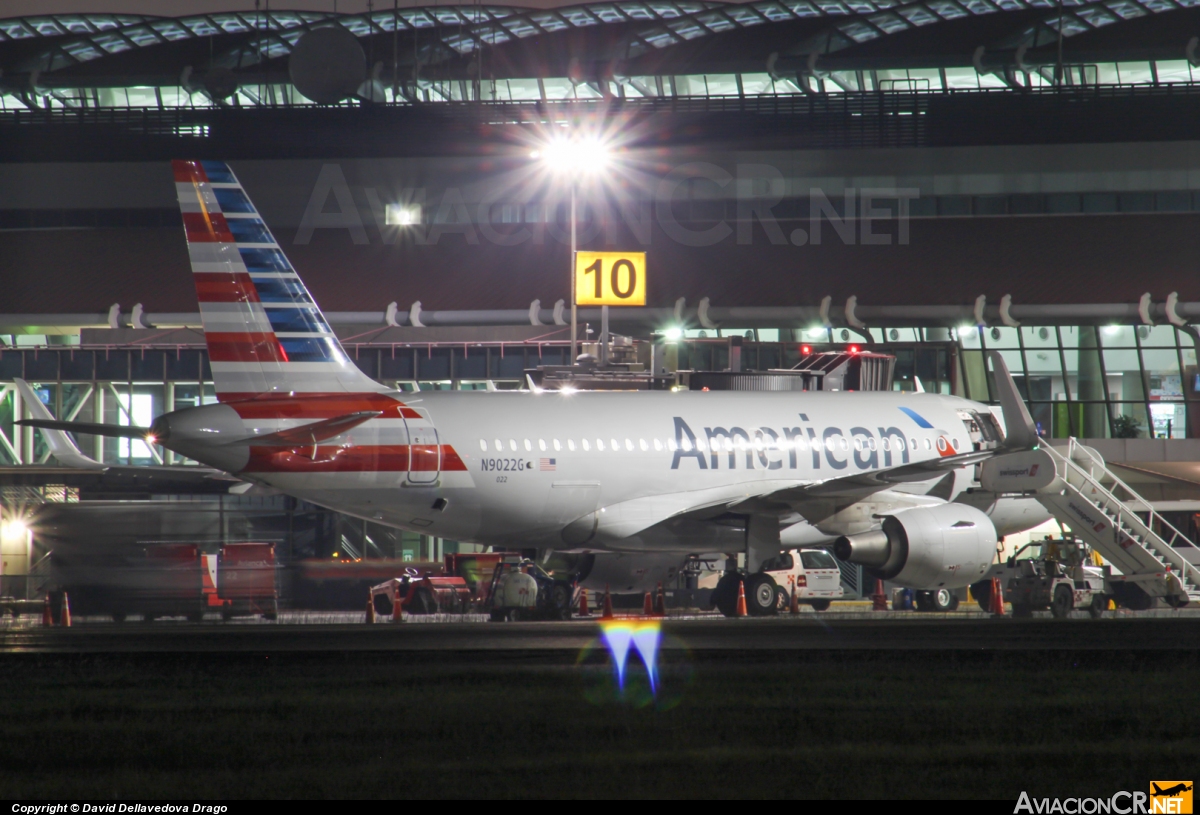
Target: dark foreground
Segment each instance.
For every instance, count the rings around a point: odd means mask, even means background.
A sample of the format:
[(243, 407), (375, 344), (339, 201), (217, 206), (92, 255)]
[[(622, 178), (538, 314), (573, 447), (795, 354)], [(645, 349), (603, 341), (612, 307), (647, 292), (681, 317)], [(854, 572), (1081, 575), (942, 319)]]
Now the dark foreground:
[(898, 649), (770, 649), (694, 648), (672, 633), (664, 655), (658, 695), (650, 696), (644, 670), (635, 657), (623, 699), (601, 650), (269, 650), (114, 653), (10, 653), (0, 656), (0, 681), (5, 690), (0, 747), (0, 796), (28, 798), (440, 797), (593, 797), (597, 796), (898, 798), (969, 797), (1015, 800), (1022, 789), (1034, 796), (1110, 796), (1118, 790), (1146, 790), (1151, 779), (1191, 779), (1200, 763), (1200, 706), (1195, 704), (1200, 664), (1194, 636), (1178, 639), (1176, 647), (1063, 650), (977, 647)]

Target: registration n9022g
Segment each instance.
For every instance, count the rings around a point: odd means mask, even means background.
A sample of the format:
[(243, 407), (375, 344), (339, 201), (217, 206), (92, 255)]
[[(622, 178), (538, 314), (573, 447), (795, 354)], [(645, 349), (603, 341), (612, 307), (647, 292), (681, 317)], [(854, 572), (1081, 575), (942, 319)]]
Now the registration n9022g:
[(503, 472), (507, 472), (522, 471), (528, 467), (527, 463), (524, 459), (508, 458), (482, 458), (481, 463), (482, 471)]

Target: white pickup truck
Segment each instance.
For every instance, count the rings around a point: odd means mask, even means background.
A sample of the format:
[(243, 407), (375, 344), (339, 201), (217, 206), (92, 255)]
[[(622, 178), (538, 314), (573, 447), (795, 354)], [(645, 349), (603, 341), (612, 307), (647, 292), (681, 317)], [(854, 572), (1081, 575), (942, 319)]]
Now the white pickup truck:
[(764, 564), (764, 571), (770, 574), (777, 584), (776, 599), (778, 609), (782, 611), (790, 608), (792, 591), (795, 591), (798, 602), (810, 604), (817, 611), (827, 610), (832, 600), (842, 598), (844, 594), (841, 584), (840, 572), (832, 555), (821, 549), (796, 549), (786, 551)]

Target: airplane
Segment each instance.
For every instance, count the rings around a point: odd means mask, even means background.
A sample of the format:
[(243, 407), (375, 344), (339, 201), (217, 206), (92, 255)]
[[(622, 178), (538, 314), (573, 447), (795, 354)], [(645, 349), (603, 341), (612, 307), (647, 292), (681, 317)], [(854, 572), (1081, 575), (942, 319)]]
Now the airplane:
[(1162, 789), (1155, 783), (1151, 781), (1153, 789), (1151, 797), (1174, 797), (1193, 789), (1193, 785), (1183, 783), (1179, 783), (1166, 789)]
[(776, 604), (775, 582), (759, 567), (786, 547), (811, 544), (831, 545), (842, 560), (863, 564), (869, 575), (918, 589), (957, 588), (978, 580), (995, 558), (998, 537), (1037, 525), (1049, 517), (1032, 499), (978, 493), (973, 467), (991, 456), (1038, 447), (1037, 432), (1001, 357), (992, 355), (1004, 427), (985, 404), (941, 394), (885, 392), (467, 392), (399, 392), (374, 381), (356, 367), (230, 168), (220, 161), (174, 161), (172, 165), (218, 402), (157, 416), (149, 428), (112, 427), (37, 419), (22, 424), (55, 429), (139, 437), (242, 479), (357, 517), (420, 533), (484, 545), (581, 553), (745, 553), (745, 570), (727, 569), (714, 594), (719, 609), (731, 615), (740, 582), (752, 614), (772, 614)]

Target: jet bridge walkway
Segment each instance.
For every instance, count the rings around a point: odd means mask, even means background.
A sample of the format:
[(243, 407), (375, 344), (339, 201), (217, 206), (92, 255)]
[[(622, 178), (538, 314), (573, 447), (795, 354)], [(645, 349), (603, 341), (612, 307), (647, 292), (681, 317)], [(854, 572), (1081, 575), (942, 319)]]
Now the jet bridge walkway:
[[(1067, 525), (1106, 559), (1119, 574), (1113, 574), (1109, 579), (1115, 584), (1134, 584), (1145, 593), (1144, 604), (1147, 609), (1152, 598), (1160, 597), (1175, 608), (1200, 600), (1200, 571), (1175, 549), (1175, 543), (1191, 541), (1151, 508), (1148, 503), (1109, 469), (1100, 456), (1073, 437), (1065, 448), (1056, 448), (1044, 443), (1039, 450), (1053, 462), (1056, 477), (1036, 492), (1036, 499), (1061, 522)], [(1134, 506), (1143, 507), (1149, 514), (1144, 520)]]

